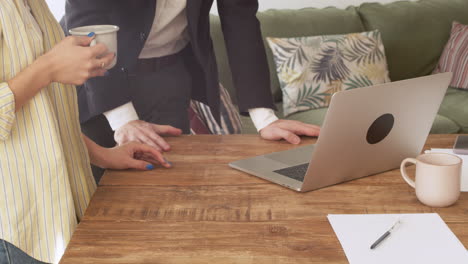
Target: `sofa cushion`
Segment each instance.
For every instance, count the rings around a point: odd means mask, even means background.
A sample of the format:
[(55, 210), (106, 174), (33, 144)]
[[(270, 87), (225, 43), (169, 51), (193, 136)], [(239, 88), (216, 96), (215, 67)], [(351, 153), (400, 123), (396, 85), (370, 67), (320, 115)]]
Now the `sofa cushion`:
[(468, 91), (454, 88), (449, 88), (445, 96), (439, 111), (439, 115), (440, 114), (447, 117), (457, 124), (461, 129), (459, 132), (464, 133), (468, 133)]
[(439, 114), (438, 114), (435, 119), (432, 127), (430, 133), (433, 134), (452, 134), (460, 132), (460, 128), (455, 122), (448, 118)]
[[(308, 36), (351, 33), (364, 31), (359, 15), (355, 8), (351, 7), (345, 10), (334, 8), (317, 9), (313, 8), (306, 8), (298, 10), (270, 10), (263, 12), (259, 12), (257, 16), (260, 22), (263, 36), (278, 37), (293, 37)], [(212, 14), (210, 18), (211, 28), (211, 35), (213, 40), (216, 56), (220, 81), (228, 90), (231, 95), (235, 94), (229, 66), (222, 32), (219, 17)], [(277, 102), (281, 101), (281, 93), (279, 84), (271, 51), (265, 42), (267, 53), (271, 82), (271, 88)], [(233, 95), (232, 98), (237, 98)]]
[(384, 50), (379, 30), (375, 31), (337, 35), (331, 35), (285, 38), (266, 38), (273, 53), (283, 96), (283, 112), (285, 116), (296, 112), (327, 107), (333, 94), (340, 91), (384, 83), (390, 81)]
[[(322, 125), (326, 115), (328, 108), (320, 108), (322, 109), (317, 109), (295, 113), (288, 117), (288, 119), (301, 121), (303, 122), (320, 126)], [(455, 122), (439, 113), (436, 117), (433, 125), (431, 129), (430, 133), (435, 134), (447, 134), (458, 133), (461, 129), (459, 125)], [(241, 116), (242, 126), (242, 134), (253, 134), (257, 133), (256, 129), (251, 120), (250, 117)], [(279, 111), (275, 114), (277, 114), (279, 118), (283, 118), (283, 114)], [(468, 126), (464, 128), (467, 130), (464, 132), (468, 132)], [(468, 92), (462, 91), (465, 92), (468, 97)], [(468, 123), (465, 117), (465, 123)], [(464, 117), (468, 116), (467, 112)]]
[(449, 37), (453, 20), (466, 24), (468, 23), (468, 0), (422, 0), (417, 2), (400, 1), (384, 5), (376, 3), (366, 3), (361, 5), (358, 10), (366, 31), (377, 29), (381, 31), (388, 62), (391, 80), (394, 81), (416, 77), (430, 74), (434, 69)]
[(468, 25), (464, 25), (457, 22), (453, 22), (450, 38), (448, 42), (445, 47), (434, 73), (447, 72), (453, 72), (453, 77), (450, 85), (454, 87), (468, 90)]

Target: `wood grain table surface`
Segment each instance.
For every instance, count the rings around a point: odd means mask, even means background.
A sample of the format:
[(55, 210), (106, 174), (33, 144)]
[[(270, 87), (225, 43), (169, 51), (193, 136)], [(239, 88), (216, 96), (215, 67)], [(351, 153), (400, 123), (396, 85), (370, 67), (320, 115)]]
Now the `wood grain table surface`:
[[(167, 138), (173, 149), (165, 155), (175, 166), (170, 169), (158, 168), (148, 172), (126, 171), (109, 171), (104, 175), (85, 215), (74, 234), (61, 263), (253, 263), (348, 263), (341, 246), (327, 219), (327, 214), (418, 213), (438, 212), (463, 244), (468, 248), (468, 193), (463, 193), (456, 204), (447, 208), (430, 208), (419, 203), (412, 188), (405, 183), (397, 170), (391, 171), (306, 193), (298, 193), (230, 168), (227, 164), (232, 161), (265, 153), (290, 149), (296, 147), (283, 142), (273, 142), (262, 140), (256, 135), (234, 135), (230, 136), (187, 136)], [(455, 140), (455, 135), (430, 135), (425, 147), (450, 148)], [(302, 144), (314, 143), (315, 139), (303, 139)]]

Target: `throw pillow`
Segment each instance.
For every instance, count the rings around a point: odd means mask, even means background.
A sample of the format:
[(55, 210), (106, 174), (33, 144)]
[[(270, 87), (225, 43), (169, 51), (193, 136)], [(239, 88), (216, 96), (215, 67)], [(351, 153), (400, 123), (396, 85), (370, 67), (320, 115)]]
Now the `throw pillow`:
[(433, 73), (448, 72), (453, 72), (453, 77), (450, 86), (462, 89), (468, 89), (468, 25), (464, 25), (457, 22), (453, 22), (451, 33), (450, 37), (439, 60), (439, 63)]
[(240, 134), (242, 126), (237, 108), (233, 103), (227, 90), (220, 84), (220, 123), (217, 123), (211, 112), (211, 109), (206, 105), (200, 102), (193, 100), (191, 102), (189, 113), (191, 125), (191, 134), (216, 134), (220, 135), (233, 134)]
[(379, 30), (367, 32), (339, 35), (316, 36), (292, 38), (267, 38), (268, 43), (272, 50), (283, 95), (283, 110), (285, 116), (301, 111), (326, 107), (329, 105), (332, 95), (339, 91), (378, 84), (390, 81), (384, 49)]

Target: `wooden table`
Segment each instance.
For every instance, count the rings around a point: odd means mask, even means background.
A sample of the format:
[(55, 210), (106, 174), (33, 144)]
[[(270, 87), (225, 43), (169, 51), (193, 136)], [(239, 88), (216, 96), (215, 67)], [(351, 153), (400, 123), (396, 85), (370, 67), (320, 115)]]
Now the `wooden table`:
[[(187, 136), (167, 139), (174, 149), (166, 157), (175, 164), (173, 169), (157, 169), (149, 172), (113, 171), (106, 173), (82, 221), (75, 232), (61, 263), (269, 263), (348, 263), (343, 250), (326, 218), (327, 214), (406, 213), (439, 213), (464, 245), (468, 247), (468, 193), (462, 193), (459, 201), (449, 208), (435, 209), (423, 205), (417, 201), (413, 189), (404, 182), (397, 170), (306, 193), (298, 193), (232, 169), (227, 166), (230, 161), (271, 152), (289, 149), (295, 147), (284, 142), (267, 142), (254, 135), (239, 135), (235, 136)], [(426, 147), (451, 148), (455, 135), (430, 135)], [(304, 139), (302, 144), (312, 144), (316, 139)]]

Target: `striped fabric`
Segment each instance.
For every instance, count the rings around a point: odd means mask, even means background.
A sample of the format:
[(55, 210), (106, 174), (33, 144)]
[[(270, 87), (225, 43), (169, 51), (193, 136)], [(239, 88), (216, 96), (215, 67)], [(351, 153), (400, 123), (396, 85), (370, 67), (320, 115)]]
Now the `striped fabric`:
[[(197, 114), (199, 118), (204, 124), (208, 129), (211, 134), (225, 135), (230, 134), (240, 134), (242, 129), (239, 113), (236, 106), (233, 104), (229, 94), (227, 90), (220, 84), (220, 97), (221, 103), (220, 105), (221, 121), (220, 125), (214, 118), (209, 107), (206, 105), (200, 102), (192, 100), (190, 108)], [(196, 127), (200, 127), (203, 125), (195, 123), (192, 118), (191, 123), (191, 134), (203, 134), (204, 129), (196, 129)]]
[(448, 42), (445, 47), (434, 73), (447, 72), (453, 72), (453, 77), (450, 86), (457, 88), (464, 89), (468, 89), (468, 25), (463, 25), (457, 22), (453, 22), (450, 38)]
[(212, 134), (205, 123), (201, 118), (200, 115), (195, 112), (195, 108), (192, 103), (188, 110), (190, 126), (190, 130), (192, 135), (203, 134)]
[(76, 94), (74, 86), (53, 83), (44, 89), (20, 109), (15, 109), (14, 96), (6, 81), (12, 78), (64, 37), (61, 29), (49, 10), (44, 0), (28, 0), (31, 11), (27, 8), (24, 0), (0, 0), (0, 238), (12, 243), (31, 256), (44, 262), (55, 263), (59, 261), (77, 224), (84, 213), (96, 186), (89, 167), (89, 159), (82, 139), (78, 117), (78, 111)]

